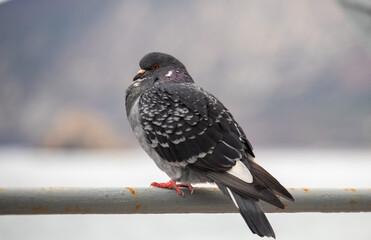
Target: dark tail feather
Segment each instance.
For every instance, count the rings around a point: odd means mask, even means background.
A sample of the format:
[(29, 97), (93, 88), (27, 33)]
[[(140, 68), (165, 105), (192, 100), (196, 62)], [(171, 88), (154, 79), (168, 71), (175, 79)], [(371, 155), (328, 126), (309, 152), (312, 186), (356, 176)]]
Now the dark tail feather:
[(254, 199), (260, 199), (269, 203), (275, 206), (283, 209), (285, 207), (282, 203), (274, 193), (274, 192), (267, 188), (262, 181), (256, 178), (252, 184), (247, 183), (236, 177), (227, 173), (215, 172), (206, 172), (207, 176), (217, 183), (223, 184), (223, 186), (227, 187), (234, 192), (239, 194), (239, 195), (249, 199), (249, 198)]
[(221, 184), (217, 184), (221, 191), (232, 199), (237, 206), (241, 215), (244, 219), (250, 229), (253, 233), (258, 235), (261, 237), (271, 237), (275, 238), (275, 234), (269, 222), (264, 213), (258, 204), (258, 200), (253, 199), (249, 198), (245, 198), (238, 194), (232, 191), (228, 188)]
[(270, 174), (263, 168), (255, 162), (251, 161), (250, 164), (251, 166), (250, 170), (254, 176), (258, 177), (261, 181), (273, 191), (277, 194), (291, 201), (294, 201), (294, 199), (290, 193)]
[(275, 234), (269, 222), (264, 213), (258, 204), (258, 201), (241, 197), (239, 194), (233, 193), (231, 194), (233, 194), (238, 206), (239, 206), (239, 211), (252, 232), (262, 237), (264, 236), (271, 237), (275, 238)]

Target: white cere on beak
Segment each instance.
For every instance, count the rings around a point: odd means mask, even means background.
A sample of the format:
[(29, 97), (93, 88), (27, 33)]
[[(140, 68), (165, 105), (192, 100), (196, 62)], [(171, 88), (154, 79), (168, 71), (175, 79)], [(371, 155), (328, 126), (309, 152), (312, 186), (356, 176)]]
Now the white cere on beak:
[(142, 74), (146, 72), (146, 70), (142, 69), (141, 68), (138, 72), (138, 74)]
[(168, 72), (165, 76), (169, 77), (174, 73), (172, 71), (168, 71)]

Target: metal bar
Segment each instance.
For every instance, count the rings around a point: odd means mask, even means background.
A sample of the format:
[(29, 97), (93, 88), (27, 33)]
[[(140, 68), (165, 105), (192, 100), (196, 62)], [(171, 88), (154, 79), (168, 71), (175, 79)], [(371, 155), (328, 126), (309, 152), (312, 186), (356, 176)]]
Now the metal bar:
[[(0, 188), (0, 215), (14, 215), (25, 214), (29, 215), (40, 214), (149, 214), (172, 213), (235, 213), (237, 211), (231, 200), (226, 197), (216, 188), (195, 188), (192, 196), (186, 188), (184, 198), (172, 190), (153, 188), (82, 188), (60, 187), (49, 187), (47, 188)], [(371, 189), (325, 189), (291, 188), (289, 190), (296, 200), (294, 203), (281, 198), (286, 208), (282, 210), (263, 202), (261, 204), (264, 211), (269, 213), (278, 212), (285, 212), (289, 213), (302, 212), (371, 212)]]

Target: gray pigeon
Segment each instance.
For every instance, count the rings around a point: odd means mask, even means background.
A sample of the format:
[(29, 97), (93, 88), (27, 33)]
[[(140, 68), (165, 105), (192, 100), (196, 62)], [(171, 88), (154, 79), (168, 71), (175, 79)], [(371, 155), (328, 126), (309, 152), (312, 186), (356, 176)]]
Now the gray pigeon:
[(184, 195), (179, 187), (187, 186), (193, 192), (192, 183), (215, 183), (225, 195), (232, 200), (252, 232), (260, 236), (275, 237), (275, 233), (258, 203), (260, 199), (282, 209), (285, 207), (276, 195), (276, 194), (293, 201), (292, 195), (270, 174), (254, 161), (253, 149), (244, 132), (228, 110), (218, 99), (195, 84), (185, 67), (180, 61), (168, 54), (157, 52), (153, 52), (144, 56), (139, 63), (141, 68), (126, 91), (126, 108), (127, 116), (134, 133), (145, 152), (153, 159), (157, 166), (172, 179), (166, 183), (152, 183), (152, 186), (175, 189), (179, 194)]

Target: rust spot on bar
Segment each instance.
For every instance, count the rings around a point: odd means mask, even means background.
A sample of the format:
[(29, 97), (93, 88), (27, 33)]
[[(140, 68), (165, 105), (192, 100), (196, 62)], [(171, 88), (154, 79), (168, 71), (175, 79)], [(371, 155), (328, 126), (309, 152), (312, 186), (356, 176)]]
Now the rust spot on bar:
[(129, 187), (126, 187), (126, 189), (128, 189), (132, 194), (134, 197), (136, 194), (136, 193), (134, 189)]
[(292, 187), (292, 188), (289, 189), (291, 190), (296, 190), (296, 189)]
[(82, 211), (84, 212), (82, 213), (87, 213), (91, 211), (91, 208), (89, 207), (85, 207)]
[(33, 211), (37, 211), (38, 212), (43, 210), (47, 210), (48, 208), (44, 206), (33, 206), (32, 209)]
[(15, 200), (16, 200), (16, 197), (14, 196), (10, 199)]
[(309, 192), (310, 190), (307, 188), (303, 188), (301, 189), (305, 192)]
[(49, 187), (50, 190), (54, 190), (56, 188), (54, 187)]
[(4, 190), (2, 189), (4, 188), (0, 188), (0, 191)]
[(43, 186), (41, 189), (42, 191), (46, 191), (46, 190)]
[(136, 211), (140, 208), (141, 208), (141, 205), (136, 205), (134, 208), (135, 212)]
[(347, 191), (351, 191), (355, 192), (357, 191), (353, 188), (346, 188), (343, 190)]
[(321, 212), (326, 212), (327, 208), (327, 204), (324, 204), (323, 209), (322, 208)]
[(68, 213), (69, 212), (71, 212), (71, 208), (69, 206), (65, 206), (64, 209), (64, 211)]
[(359, 203), (357, 201), (352, 199), (352, 201), (351, 199), (349, 203), (351, 204), (349, 205), (354, 205)]
[(75, 212), (80, 212), (80, 209), (78, 205), (76, 205), (75, 208)]

